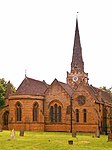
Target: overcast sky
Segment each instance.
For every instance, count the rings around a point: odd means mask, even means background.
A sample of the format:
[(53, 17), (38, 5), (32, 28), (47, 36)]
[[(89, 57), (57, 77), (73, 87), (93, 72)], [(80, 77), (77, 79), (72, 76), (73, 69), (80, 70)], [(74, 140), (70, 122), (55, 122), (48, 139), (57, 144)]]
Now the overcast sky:
[(70, 73), (70, 66), (72, 58), (73, 46), (75, 30), (76, 20), (76, 12), (79, 12), (78, 16), (79, 26), (83, 57), (85, 68), (85, 72), (88, 73), (89, 79), (89, 83), (97, 87), (105, 86), (109, 88), (112, 86), (112, 9), (111, 0), (0, 0), (0, 78), (5, 78), (6, 81), (10, 80), (16, 88), (17, 88), (24, 78), (25, 76), (25, 68), (27, 71), (27, 76), (39, 80), (45, 80), (49, 85), (56, 77), (59, 81), (66, 82), (66, 72), (69, 71)]

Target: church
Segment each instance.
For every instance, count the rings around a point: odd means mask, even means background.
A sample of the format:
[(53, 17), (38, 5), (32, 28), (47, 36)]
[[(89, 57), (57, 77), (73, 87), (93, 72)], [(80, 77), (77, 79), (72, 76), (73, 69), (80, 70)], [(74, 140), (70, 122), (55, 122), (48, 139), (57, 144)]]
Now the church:
[(17, 89), (15, 93), (11, 93), (9, 85), (8, 93), (6, 97), (6, 103), (4, 107), (0, 111), (0, 126), (2, 129), (17, 130), (40, 131), (59, 131), (70, 132), (74, 131), (83, 132), (95, 132), (98, 128), (102, 132), (108, 133), (112, 128), (112, 99), (109, 93), (101, 89), (95, 87), (89, 84), (88, 79), (89, 81), (88, 74), (84, 70), (84, 63), (82, 53), (78, 23), (78, 19), (76, 17), (76, 23), (74, 40), (73, 51), (71, 62), (71, 70), (67, 74), (66, 79), (66, 83), (61, 82), (56, 79), (49, 85), (44, 81), (40, 81), (35, 79), (30, 78), (26, 76)]

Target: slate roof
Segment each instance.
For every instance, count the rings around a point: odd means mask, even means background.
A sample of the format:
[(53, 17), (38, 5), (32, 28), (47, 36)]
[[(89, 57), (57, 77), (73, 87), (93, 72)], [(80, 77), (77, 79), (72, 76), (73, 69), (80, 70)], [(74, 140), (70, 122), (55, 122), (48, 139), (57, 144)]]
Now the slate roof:
[(17, 90), (15, 94), (13, 95), (44, 95), (44, 93), (46, 90), (48, 86), (45, 82), (46, 81), (41, 81), (26, 77), (25, 78), (20, 85)]
[(71, 97), (74, 91), (70, 86), (70, 85), (67, 84), (62, 82), (58, 81), (59, 83)]
[(98, 93), (98, 89), (94, 87), (91, 85), (87, 86), (89, 87), (90, 92), (92, 95), (93, 96), (94, 96), (96, 102), (99, 102)]
[[(37, 80), (27, 77), (25, 77), (25, 78), (20, 85), (17, 90), (16, 93), (12, 94), (15, 95), (43, 95), (44, 97), (45, 93), (45, 92), (49, 86), (45, 81), (41, 81)], [(90, 85), (86, 86), (86, 87), (90, 93), (95, 99), (96, 102), (99, 103), (105, 103), (112, 104), (112, 98), (109, 93), (101, 89), (95, 87), (91, 85)], [(75, 92), (70, 85), (59, 81), (56, 79), (55, 79), (66, 92), (72, 97), (73, 93)]]
[[(95, 95), (96, 95), (97, 99), (99, 102), (102, 102), (102, 103), (109, 103), (109, 104), (112, 104), (112, 98), (108, 92), (103, 90), (103, 89), (101, 89), (95, 87), (91, 85), (90, 86), (93, 90)], [(99, 99), (99, 96), (101, 99)], [(99, 99), (99, 100), (98, 99)]]
[(102, 98), (102, 101), (105, 103), (112, 104), (112, 98), (109, 93), (101, 89), (100, 90)]

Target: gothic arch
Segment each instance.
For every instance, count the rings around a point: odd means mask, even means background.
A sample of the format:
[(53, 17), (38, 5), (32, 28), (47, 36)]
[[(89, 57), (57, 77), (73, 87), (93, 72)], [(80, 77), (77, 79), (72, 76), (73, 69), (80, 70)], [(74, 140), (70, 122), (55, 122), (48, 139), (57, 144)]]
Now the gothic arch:
[(39, 107), (39, 105), (37, 101), (33, 102), (32, 108), (35, 104), (36, 105)]
[(23, 106), (21, 102), (19, 100), (17, 101), (16, 101), (15, 105), (16, 107), (18, 103), (19, 105), (20, 103), (21, 107)]
[(49, 117), (51, 122), (54, 123), (60, 123), (62, 119), (62, 108), (59, 104), (55, 103), (52, 103), (54, 104), (50, 106), (49, 113)]
[(4, 129), (8, 129), (8, 125), (9, 115), (9, 111), (6, 110), (3, 115), (2, 117), (3, 119), (3, 127)]
[(38, 102), (34, 102), (33, 105), (32, 111), (32, 115), (33, 121), (38, 121), (38, 110), (39, 106)]
[(16, 121), (22, 121), (22, 105), (20, 101), (17, 101), (15, 105), (15, 111), (16, 117)]
[(9, 107), (7, 106), (8, 107), (4, 107), (4, 108), (0, 110), (0, 128), (4, 129), (8, 129), (9, 115)]
[(57, 104), (61, 106), (63, 109), (63, 104), (58, 100), (54, 99), (56, 100), (53, 100), (49, 103), (48, 108), (52, 105)]

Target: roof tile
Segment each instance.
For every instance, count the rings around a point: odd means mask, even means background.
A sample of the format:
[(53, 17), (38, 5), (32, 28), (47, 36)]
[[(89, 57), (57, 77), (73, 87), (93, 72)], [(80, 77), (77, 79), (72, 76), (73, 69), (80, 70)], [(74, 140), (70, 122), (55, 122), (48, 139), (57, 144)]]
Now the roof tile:
[(33, 79), (26, 77), (22, 82), (18, 88), (15, 94), (16, 95), (44, 95), (44, 93), (46, 90), (48, 86), (45, 82), (46, 81), (41, 81)]

